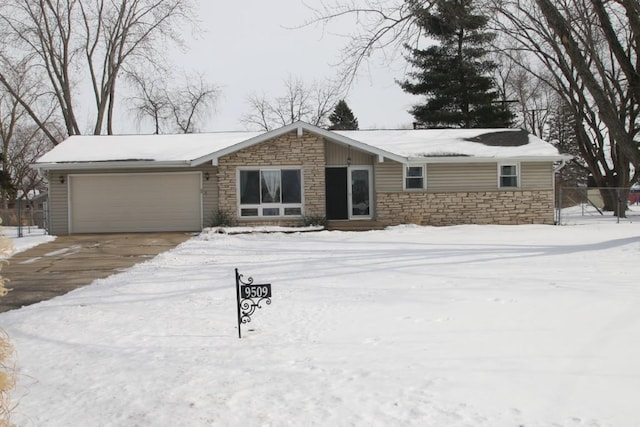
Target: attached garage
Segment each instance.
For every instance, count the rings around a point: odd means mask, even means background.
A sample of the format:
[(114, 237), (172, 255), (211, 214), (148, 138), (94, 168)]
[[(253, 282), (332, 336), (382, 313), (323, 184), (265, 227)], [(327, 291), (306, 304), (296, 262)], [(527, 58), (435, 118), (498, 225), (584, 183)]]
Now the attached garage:
[(124, 173), (68, 175), (69, 213), (69, 233), (192, 231), (201, 230), (203, 225), (202, 214), (202, 192), (201, 188), (202, 176), (201, 172), (188, 172), (184, 173), (144, 173), (136, 174)]
[(47, 231), (55, 235), (86, 233), (151, 232), (182, 232), (199, 231), (212, 224), (218, 211), (218, 169), (211, 156), (223, 149), (258, 136), (263, 132), (222, 132), (213, 134), (147, 135), (73, 135), (42, 156), (33, 166), (47, 179), (49, 190), (48, 217)]

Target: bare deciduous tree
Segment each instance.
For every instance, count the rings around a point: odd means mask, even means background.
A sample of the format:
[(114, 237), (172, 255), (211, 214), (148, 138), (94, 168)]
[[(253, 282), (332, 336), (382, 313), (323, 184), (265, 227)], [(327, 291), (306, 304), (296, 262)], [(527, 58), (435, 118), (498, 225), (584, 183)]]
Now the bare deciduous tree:
[(260, 95), (254, 94), (248, 96), (249, 112), (242, 117), (242, 122), (249, 127), (256, 127), (262, 130), (270, 130), (276, 127), (283, 126), (299, 121), (304, 121), (317, 126), (323, 127), (336, 104), (344, 96), (343, 85), (328, 81), (321, 83), (315, 82), (307, 86), (301, 79), (290, 76), (284, 83), (285, 89), (284, 95), (270, 99), (264, 94)]
[[(598, 187), (627, 187), (639, 177), (631, 172), (637, 170), (639, 153), (636, 139), (640, 131), (640, 107), (633, 83), (612, 51), (611, 45), (601, 25), (592, 25), (599, 20), (591, 0), (573, 0), (553, 5), (544, 4), (545, 10), (538, 5), (538, 0), (517, 0), (500, 2), (502, 31), (511, 38), (512, 46), (505, 52), (515, 57), (525, 51), (536, 59), (538, 66), (524, 65), (528, 71), (552, 87), (575, 118), (575, 138), (581, 157), (586, 163)], [(635, 50), (631, 27), (619, 10), (610, 10), (610, 16), (616, 16), (617, 25), (628, 52)], [(601, 190), (606, 209), (624, 215), (614, 191)], [(562, 21), (568, 25), (568, 19), (572, 22), (570, 28), (556, 29)], [(562, 7), (563, 15), (557, 17), (558, 7)], [(551, 16), (552, 25), (547, 15)]]
[[(2, 144), (2, 160), (1, 164), (3, 181), (1, 194), (2, 204), (5, 208), (19, 196), (24, 196), (44, 187), (43, 177), (39, 176), (35, 170), (30, 167), (33, 162), (53, 146), (48, 135), (43, 132), (40, 126), (33, 123), (20, 101), (9, 92), (0, 88), (0, 140)], [(20, 95), (20, 99), (35, 109), (42, 112), (42, 119), (48, 133), (55, 135), (56, 139), (61, 138), (62, 132), (53, 113), (54, 108), (41, 102), (41, 89), (37, 82), (30, 81), (28, 75), (18, 73), (11, 76), (12, 80), (12, 86)]]
[(167, 96), (164, 79), (155, 78), (146, 78), (141, 74), (134, 72), (128, 72), (127, 76), (134, 88), (135, 95), (131, 96), (132, 108), (135, 111), (138, 122), (142, 122), (149, 118), (153, 123), (154, 129), (154, 133), (158, 134), (162, 133), (164, 124), (169, 117), (169, 113), (170, 103)]
[(265, 94), (258, 95), (254, 93), (247, 98), (247, 101), (249, 112), (242, 117), (241, 120), (245, 125), (249, 127), (267, 131), (271, 129), (273, 125), (272, 118), (271, 105)]
[[(127, 65), (137, 61), (152, 62), (159, 57), (159, 49), (168, 40), (180, 42), (178, 30), (186, 22), (191, 22), (191, 0), (132, 0), (128, 1), (88, 0), (33, 1), (29, 0), (16, 0), (0, 6), (0, 26), (4, 43), (0, 49), (0, 82), (12, 95), (18, 99), (31, 117), (46, 132), (40, 111), (27, 109), (28, 104), (13, 87), (7, 75), (6, 65), (23, 62), (26, 70), (47, 84), (45, 93), (49, 94), (57, 105), (58, 113), (63, 119), (68, 135), (82, 134), (77, 112), (80, 108), (78, 93), (80, 85), (88, 79), (93, 97), (94, 115), (91, 132), (96, 134), (113, 132), (118, 80)], [(53, 143), (59, 142), (52, 133), (46, 133)]]
[(6, 154), (9, 167), (9, 172), (16, 187), (17, 191), (17, 197), (23, 199), (28, 199), (46, 188), (45, 178), (41, 175), (31, 166), (34, 162), (52, 148), (53, 144), (45, 137), (38, 127), (30, 123), (19, 128), (14, 140)]
[(185, 82), (183, 86), (172, 90), (169, 93), (168, 100), (170, 104), (172, 115), (176, 128), (183, 133), (192, 133), (197, 131), (197, 121), (209, 115), (213, 110), (220, 91), (217, 87), (205, 81), (202, 75), (196, 76), (185, 76)]
[[(598, 109), (598, 113), (615, 143), (633, 165), (640, 166), (640, 152), (634, 138), (640, 131), (638, 123), (638, 106), (640, 102), (640, 72), (638, 60), (640, 56), (640, 6), (636, 0), (621, 0), (604, 2), (600, 0), (575, 0), (566, 4), (547, 0), (535, 0), (536, 4), (555, 37), (555, 51), (569, 60), (577, 78), (583, 83)], [(631, 113), (631, 117), (620, 118), (621, 107)], [(633, 129), (628, 128), (629, 118), (633, 124)]]
[(494, 62), (501, 65), (494, 70), (494, 79), (502, 95), (504, 102), (508, 102), (516, 117), (513, 124), (544, 139), (547, 127), (547, 123), (552, 106), (554, 97), (553, 89), (544, 82), (527, 71), (528, 61), (515, 53), (516, 60), (498, 52), (495, 56)]
[(319, 6), (311, 8), (314, 16), (302, 26), (320, 25), (326, 28), (336, 21), (349, 20), (352, 24), (353, 32), (347, 35), (348, 41), (340, 53), (341, 74), (348, 85), (352, 82), (358, 71), (373, 53), (380, 52), (393, 58), (402, 53), (405, 45), (416, 45), (422, 33), (420, 27), (417, 23), (417, 10), (428, 11), (434, 3), (430, 0), (365, 0), (361, 1), (351, 0), (347, 0), (334, 3), (321, 2)]
[(128, 76), (130, 81), (133, 85), (136, 95), (132, 97), (133, 107), (137, 114), (139, 122), (149, 119), (154, 123), (154, 134), (166, 132), (191, 133), (198, 130), (198, 122), (212, 113), (220, 91), (215, 85), (206, 82), (202, 75), (185, 75), (183, 84), (169, 89), (167, 81), (171, 78), (167, 75), (152, 79), (147, 78), (141, 73), (129, 72)]

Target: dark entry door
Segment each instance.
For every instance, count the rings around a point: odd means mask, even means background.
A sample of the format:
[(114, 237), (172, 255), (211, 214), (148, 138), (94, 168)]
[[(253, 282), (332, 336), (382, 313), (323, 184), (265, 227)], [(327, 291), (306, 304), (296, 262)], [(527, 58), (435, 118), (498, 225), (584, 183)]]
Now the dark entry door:
[(347, 168), (326, 168), (325, 180), (326, 186), (326, 214), (328, 220), (345, 220), (349, 218), (348, 209), (347, 176)]

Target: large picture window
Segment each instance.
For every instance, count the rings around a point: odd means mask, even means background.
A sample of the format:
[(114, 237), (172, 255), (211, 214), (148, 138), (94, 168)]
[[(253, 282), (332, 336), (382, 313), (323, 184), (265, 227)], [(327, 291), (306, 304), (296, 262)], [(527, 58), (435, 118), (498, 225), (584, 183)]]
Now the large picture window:
[(301, 168), (288, 168), (286, 169), (244, 169), (239, 171), (239, 189), (240, 217), (265, 217), (302, 216), (302, 181)]

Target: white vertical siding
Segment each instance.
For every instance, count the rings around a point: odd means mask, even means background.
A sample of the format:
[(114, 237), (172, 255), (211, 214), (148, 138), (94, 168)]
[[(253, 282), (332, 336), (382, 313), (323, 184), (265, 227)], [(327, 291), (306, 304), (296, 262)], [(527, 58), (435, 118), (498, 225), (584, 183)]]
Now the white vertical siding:
[(353, 148), (327, 141), (325, 141), (325, 156), (326, 166), (347, 166), (347, 158), (351, 158), (351, 165), (373, 165), (373, 157), (371, 154), (363, 152)]

